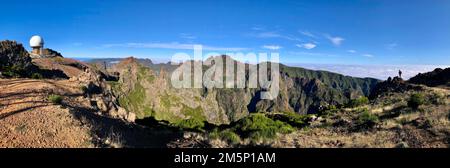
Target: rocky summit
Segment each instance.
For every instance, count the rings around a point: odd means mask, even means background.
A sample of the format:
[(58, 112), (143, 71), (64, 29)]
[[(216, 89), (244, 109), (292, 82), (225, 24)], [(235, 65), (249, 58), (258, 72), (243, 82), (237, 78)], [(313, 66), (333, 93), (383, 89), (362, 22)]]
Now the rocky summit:
[(420, 84), (426, 85), (432, 87), (440, 86), (444, 86), (448, 88), (450, 87), (450, 78), (449, 80), (450, 72), (450, 68), (440, 69), (442, 68), (438, 68), (433, 71), (425, 73), (420, 73), (416, 76), (412, 78), (409, 80), (411, 83)]
[(28, 53), (21, 44), (16, 43), (18, 42), (12, 41), (0, 41), (0, 69), (2, 73), (0, 75), (4, 76), (27, 75), (35, 68), (31, 62), (32, 61)]

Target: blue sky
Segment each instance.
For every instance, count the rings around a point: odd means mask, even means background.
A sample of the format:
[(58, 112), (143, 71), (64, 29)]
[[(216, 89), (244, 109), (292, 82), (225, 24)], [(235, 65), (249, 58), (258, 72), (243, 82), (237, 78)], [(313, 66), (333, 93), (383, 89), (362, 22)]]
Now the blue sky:
[(47, 47), (57, 50), (67, 57), (123, 57), (127, 56), (146, 57), (158, 60), (169, 60), (174, 53), (186, 51), (193, 44), (203, 44), (206, 52), (215, 51), (223, 54), (227, 50), (235, 52), (279, 52), (281, 61), (287, 63), (386, 65), (450, 65), (450, 1), (440, 0), (364, 0), (354, 1), (350, 0), (278, 1), (224, 1), (172, 1), (168, 0), (154, 1), (113, 0), (103, 1), (72, 0), (58, 1), (21, 1), (2, 1), (2, 17), (0, 17), (0, 39), (15, 40), (24, 43), (28, 48), (28, 39), (35, 34), (43, 35)]

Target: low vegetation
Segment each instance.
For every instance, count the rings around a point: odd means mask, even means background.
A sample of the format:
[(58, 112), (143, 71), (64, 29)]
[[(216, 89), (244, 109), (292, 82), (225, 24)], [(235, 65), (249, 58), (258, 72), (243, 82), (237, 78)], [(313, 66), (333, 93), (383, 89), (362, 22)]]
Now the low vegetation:
[(215, 129), (209, 134), (209, 138), (214, 139), (220, 139), (225, 141), (233, 145), (239, 144), (241, 141), (241, 139), (239, 135), (233, 131), (234, 130), (229, 129), (222, 131), (218, 131), (217, 127), (216, 129)]
[(257, 114), (253, 114), (246, 118), (242, 120), (241, 121), (238, 125), (238, 131), (243, 133), (243, 135), (251, 139), (253, 142), (264, 141), (272, 139), (276, 137), (277, 133), (288, 134), (286, 133), (290, 133), (295, 130), (294, 129), (293, 127), (288, 124), (278, 120), (273, 120), (265, 116), (264, 114), (259, 113)]
[(38, 73), (33, 73), (31, 76), (31, 78), (36, 79), (43, 79), (43, 78), (42, 74)]
[(15, 78), (24, 76), (26, 72), (22, 65), (13, 65), (11, 66), (4, 66), (0, 67), (1, 73), (2, 76)]
[(340, 109), (336, 106), (334, 105), (330, 105), (325, 108), (319, 111), (318, 114), (321, 116), (329, 116), (333, 114), (336, 114)]
[(282, 114), (278, 114), (270, 117), (272, 119), (284, 122), (294, 127), (303, 127), (307, 125), (309, 120), (311, 119), (311, 115), (303, 115), (292, 112), (283, 112)]
[[(233, 145), (239, 144), (243, 140), (247, 140), (254, 144), (258, 144), (262, 142), (269, 142), (275, 139), (278, 134), (287, 134), (296, 130), (289, 124), (285, 122), (278, 120), (279, 118), (273, 119), (266, 116), (269, 113), (256, 113), (249, 116), (241, 120), (236, 123), (232, 127), (221, 130), (217, 128), (213, 129), (209, 134), (209, 139), (220, 139), (229, 143)], [(298, 120), (297, 122), (301, 122), (303, 125), (303, 121)], [(293, 114), (290, 115), (292, 118)], [(288, 116), (285, 117), (289, 118)]]
[(378, 116), (369, 112), (368, 109), (363, 109), (360, 113), (357, 119), (358, 126), (359, 125), (364, 127), (368, 127), (370, 128), (374, 126), (378, 123), (379, 119)]
[(88, 87), (83, 85), (84, 86), (80, 86), (80, 89), (84, 95), (85, 94), (88, 93), (89, 89), (88, 91)]
[(431, 96), (430, 101), (431, 103), (435, 105), (445, 105), (446, 103), (445, 96), (443, 94), (435, 93)]
[(139, 79), (140, 78), (144, 79), (148, 82), (152, 84), (155, 79), (155, 77), (152, 73), (151, 75), (149, 68), (141, 65), (139, 65), (138, 72)]
[(61, 104), (63, 100), (63, 97), (59, 95), (51, 94), (53, 95), (49, 95), (48, 98), (49, 101), (55, 104)]
[(120, 97), (119, 98), (119, 104), (124, 107), (129, 111), (133, 111), (135, 112), (137, 117), (140, 118), (144, 118), (144, 117), (149, 114), (145, 114), (145, 112), (141, 110), (138, 109), (145, 100), (145, 90), (140, 84), (136, 84), (134, 89), (127, 95)]
[(423, 94), (419, 93), (414, 93), (416, 94), (412, 94), (409, 99), (407, 104), (409, 104), (407, 105), (413, 109), (418, 109), (421, 104), (422, 106), (425, 102), (425, 96)]
[(194, 130), (199, 131), (203, 131), (203, 129), (205, 125), (204, 121), (196, 118), (189, 118), (191, 119), (181, 120), (171, 125), (178, 127), (182, 129)]
[(369, 99), (367, 97), (363, 96), (355, 99), (353, 99), (348, 103), (347, 103), (346, 107), (353, 108), (369, 104)]

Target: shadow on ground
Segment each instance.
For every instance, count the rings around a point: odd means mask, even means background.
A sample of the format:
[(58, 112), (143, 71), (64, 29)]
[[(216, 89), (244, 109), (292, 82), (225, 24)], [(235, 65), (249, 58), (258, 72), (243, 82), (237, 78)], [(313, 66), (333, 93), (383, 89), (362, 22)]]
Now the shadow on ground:
[(168, 143), (174, 141), (183, 137), (183, 132), (176, 130), (158, 123), (152, 123), (152, 126), (143, 126), (135, 124), (128, 123), (119, 119), (111, 118), (95, 114), (93, 110), (80, 107), (76, 107), (65, 104), (63, 106), (68, 107), (74, 116), (82, 122), (91, 126), (92, 131), (98, 139), (94, 140), (94, 144), (99, 147), (108, 147), (112, 146), (105, 142), (106, 138), (107, 139), (114, 142), (108, 142), (118, 144), (122, 147), (131, 148), (166, 148)]

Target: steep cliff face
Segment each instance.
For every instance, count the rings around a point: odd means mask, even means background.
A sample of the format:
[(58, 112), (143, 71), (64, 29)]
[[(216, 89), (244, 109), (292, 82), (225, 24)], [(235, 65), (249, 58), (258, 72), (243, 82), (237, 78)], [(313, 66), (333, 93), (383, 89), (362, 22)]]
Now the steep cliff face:
[(114, 70), (120, 73), (120, 77), (118, 82), (112, 84), (113, 88), (121, 106), (132, 112), (136, 113), (137, 118), (141, 119), (148, 117), (153, 117), (159, 120), (168, 121), (172, 123), (180, 122), (186, 119), (198, 120), (199, 122), (207, 121), (211, 123), (228, 123), (226, 115), (219, 108), (214, 93), (202, 98), (202, 89), (176, 89), (171, 86), (169, 73), (162, 68), (157, 76), (153, 70), (140, 64), (133, 58), (128, 58), (114, 66)]
[(292, 111), (303, 114), (310, 113), (316, 113), (321, 108), (331, 105), (343, 104), (352, 99), (362, 96), (368, 96), (373, 87), (380, 81), (370, 78), (355, 78), (325, 71), (315, 71), (294, 67), (289, 67), (284, 65), (280, 65), (280, 74), (281, 78), (280, 85), (280, 96), (274, 101), (270, 101), (264, 100), (262, 104), (264, 104), (269, 107), (275, 107), (263, 109), (257, 107), (256, 111)]
[[(233, 88), (220, 88), (206, 89), (208, 88), (177, 89), (172, 86), (170, 79), (172, 73), (176, 66), (164, 64), (143, 66), (137, 59), (132, 58), (128, 58), (115, 65), (112, 69), (120, 74), (120, 80), (112, 85), (116, 95), (119, 99), (120, 105), (124, 107), (129, 111), (136, 113), (138, 118), (153, 117), (159, 120), (164, 120), (174, 123), (189, 119), (201, 121), (205, 121), (215, 124), (226, 124), (240, 119), (252, 112), (264, 111), (268, 112), (291, 111), (304, 114), (309, 113), (315, 113), (321, 108), (331, 105), (344, 104), (352, 98), (360, 96), (367, 96), (372, 88), (379, 80), (369, 78), (365, 79), (349, 77), (333, 73), (321, 71), (311, 71), (300, 68), (288, 67), (280, 64), (280, 90), (277, 98), (273, 100), (264, 100), (259, 98), (263, 88), (245, 88), (241, 89)], [(248, 82), (248, 72), (246, 72), (246, 82)], [(205, 71), (210, 66), (204, 66)], [(253, 65), (245, 65), (248, 67)]]

